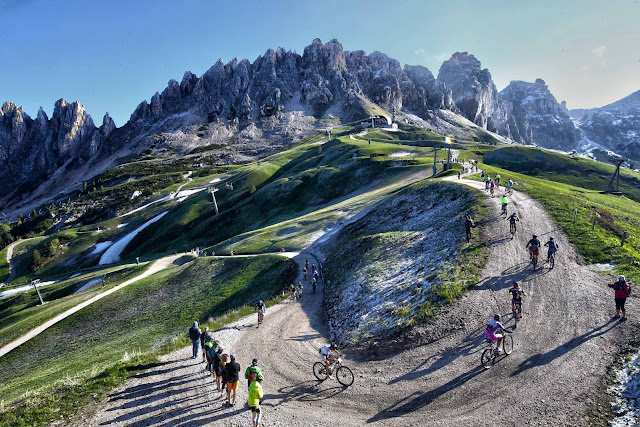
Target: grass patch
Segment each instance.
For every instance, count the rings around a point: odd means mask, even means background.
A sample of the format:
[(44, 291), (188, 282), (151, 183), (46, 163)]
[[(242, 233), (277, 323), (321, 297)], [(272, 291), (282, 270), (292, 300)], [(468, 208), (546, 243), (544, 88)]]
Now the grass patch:
[[(593, 263), (612, 262), (616, 265), (615, 271), (626, 276), (634, 282), (640, 281), (640, 204), (623, 196), (610, 195), (567, 184), (559, 183), (512, 172), (490, 166), (483, 165), (482, 169), (491, 176), (500, 173), (502, 177), (511, 177), (517, 184), (516, 189), (530, 195), (540, 201), (552, 218), (569, 240), (587, 260)], [(624, 246), (620, 246), (623, 231), (628, 230), (629, 235)], [(578, 209), (576, 224), (573, 223), (575, 208)], [(474, 175), (470, 178), (479, 180), (479, 175)]]

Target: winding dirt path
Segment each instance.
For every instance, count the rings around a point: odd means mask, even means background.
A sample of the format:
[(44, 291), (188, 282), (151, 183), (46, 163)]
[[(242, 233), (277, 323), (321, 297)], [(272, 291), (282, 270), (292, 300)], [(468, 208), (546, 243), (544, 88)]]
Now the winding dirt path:
[[(355, 384), (345, 390), (334, 380), (319, 382), (313, 377), (311, 366), (318, 358), (317, 349), (329, 339), (321, 305), (323, 284), (314, 296), (306, 289), (300, 302), (287, 301), (270, 309), (262, 326), (256, 329), (255, 316), (243, 319), (213, 334), (235, 355), (244, 371), (252, 358), (257, 357), (264, 374), (263, 424), (267, 426), (363, 425), (368, 424), (407, 426), (548, 425), (587, 425), (586, 411), (602, 400), (601, 386), (610, 365), (625, 342), (639, 331), (635, 306), (629, 306), (630, 320), (625, 323), (612, 320), (613, 295), (606, 286), (607, 278), (590, 270), (554, 224), (539, 203), (525, 195), (516, 192), (511, 199), (510, 210), (516, 209), (521, 219), (518, 231), (513, 241), (508, 232), (508, 223), (499, 213), (498, 198), (486, 198), (493, 213), (482, 227), (489, 238), (489, 257), (480, 282), (456, 304), (415, 335), (426, 344), (391, 355), (349, 358), (344, 362), (355, 371)], [(200, 360), (191, 360), (189, 347), (163, 357), (165, 364), (137, 376), (112, 393), (105, 404), (93, 417), (74, 420), (75, 425), (208, 425), (225, 426), (250, 425), (249, 413), (244, 406), (247, 396), (245, 383), (241, 380), (237, 407), (223, 408), (224, 400), (215, 389)], [(503, 314), (503, 322), (514, 329), (515, 351), (509, 356), (500, 358), (493, 368), (485, 370), (480, 367), (480, 355), (484, 347), (481, 337), (485, 322), (495, 313)], [(533, 232), (546, 241), (552, 235), (560, 246), (554, 270), (544, 266), (533, 272), (524, 246)], [(520, 282), (527, 293), (524, 304), (525, 317), (515, 326), (510, 311), (510, 299), (506, 291), (514, 280)], [(312, 264), (316, 259), (303, 252), (293, 258), (300, 264), (308, 258)], [(462, 179), (458, 182), (483, 190), (482, 183)]]
[(149, 276), (169, 266), (183, 254), (173, 255), (158, 259), (145, 271), (141, 274), (91, 298), (71, 308), (38, 326), (14, 341), (0, 348), (0, 357), (1, 357), (43, 332), (45, 330), (80, 310), (101, 299), (131, 284)]

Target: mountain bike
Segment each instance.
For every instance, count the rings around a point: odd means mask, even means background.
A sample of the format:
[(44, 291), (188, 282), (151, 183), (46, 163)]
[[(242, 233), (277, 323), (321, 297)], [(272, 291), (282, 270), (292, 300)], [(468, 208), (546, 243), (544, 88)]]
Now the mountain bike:
[(511, 222), (510, 224), (510, 228), (511, 238), (513, 239), (517, 229), (516, 226), (515, 222)]
[(555, 264), (555, 251), (554, 251), (550, 253), (548, 258), (549, 266), (550, 269), (553, 269)]
[(490, 194), (493, 198), (494, 194), (494, 188), (490, 188)]
[[(337, 381), (346, 388), (353, 384), (354, 380), (354, 375), (350, 368), (342, 365), (342, 360), (339, 356), (334, 362), (330, 364), (329, 369), (329, 375), (335, 372)], [(327, 377), (325, 366), (325, 364), (321, 362), (316, 362), (313, 366), (313, 371), (316, 378), (320, 381), (324, 381)]]
[[(491, 368), (494, 364), (497, 357), (500, 353), (497, 351), (497, 347), (495, 343), (487, 339), (484, 340), (487, 344), (487, 348), (483, 352), (481, 356), (481, 363), (484, 368), (487, 369)], [(510, 332), (505, 331), (503, 332), (507, 332), (503, 337), (502, 341), (502, 345), (503, 351), (505, 355), (509, 355), (513, 350), (513, 339)]]
[(505, 215), (506, 217), (507, 215), (507, 204), (503, 203), (502, 205), (501, 214)]
[(264, 312), (261, 310), (259, 310), (258, 313), (258, 328), (260, 324), (262, 324), (264, 316)]
[(530, 255), (533, 267), (534, 272), (535, 271), (537, 266), (538, 260), (538, 256), (537, 251), (530, 251)]
[(515, 310), (514, 314), (515, 318), (515, 320), (517, 323), (522, 316), (522, 303), (520, 302), (514, 302)]

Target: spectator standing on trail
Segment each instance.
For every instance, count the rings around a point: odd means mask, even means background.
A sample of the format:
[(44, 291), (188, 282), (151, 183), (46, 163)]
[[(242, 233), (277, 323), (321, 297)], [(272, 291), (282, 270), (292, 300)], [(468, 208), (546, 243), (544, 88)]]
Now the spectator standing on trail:
[(249, 389), (253, 380), (251, 378), (251, 374), (259, 375), (263, 375), (261, 373), (261, 369), (257, 366), (258, 364), (258, 359), (253, 358), (251, 366), (247, 367), (246, 371), (245, 372), (245, 377), (248, 381), (248, 387)]
[(213, 369), (215, 373), (216, 379), (216, 383), (218, 391), (222, 392), (225, 386), (223, 382), (223, 375), (224, 365), (222, 359), (224, 347), (221, 345), (219, 345), (213, 359)]
[[(261, 384), (264, 378), (259, 374), (255, 374), (255, 379), (255, 381), (252, 381), (249, 388), (248, 401), (248, 406), (252, 413), (253, 426), (258, 427), (260, 423), (261, 417), (260, 401), (264, 395), (263, 390)], [(254, 374), (250, 374), (253, 376)]]
[(226, 372), (228, 406), (234, 406), (236, 402), (237, 395), (237, 391), (239, 380), (239, 373), (241, 369), (240, 365), (236, 361), (235, 355), (234, 357), (233, 353), (230, 357), (230, 362), (226, 364), (225, 368)]
[(622, 312), (622, 316), (621, 321), (626, 321), (625, 302), (627, 297), (629, 297), (631, 293), (631, 289), (626, 281), (625, 276), (619, 274), (618, 279), (615, 283), (607, 285), (615, 291), (615, 293), (616, 314), (613, 318), (620, 318), (620, 312)]
[(467, 242), (469, 242), (471, 238), (471, 228), (475, 227), (473, 220), (472, 220), (470, 215), (465, 215), (465, 219), (464, 224)]
[(212, 335), (209, 332), (209, 328), (205, 327), (204, 333), (203, 331), (200, 336), (200, 341), (203, 357), (203, 363), (206, 359), (206, 354), (208, 349), (205, 346), (205, 342), (209, 342), (214, 340)]
[(189, 335), (192, 342), (193, 350), (192, 359), (196, 358), (198, 355), (198, 351), (200, 344), (201, 331), (198, 326), (198, 322), (194, 321), (192, 326), (189, 330)]

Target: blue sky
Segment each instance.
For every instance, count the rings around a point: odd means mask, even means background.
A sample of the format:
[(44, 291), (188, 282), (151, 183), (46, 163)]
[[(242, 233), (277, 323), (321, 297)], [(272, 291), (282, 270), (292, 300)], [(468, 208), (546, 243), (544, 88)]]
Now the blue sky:
[(23, 106), (32, 117), (42, 105), (49, 115), (57, 98), (81, 101), (98, 126), (105, 111), (109, 112), (119, 126), (123, 125), (138, 104), (164, 88), (171, 77), (180, 80), (186, 69), (200, 75), (222, 57), (226, 62), (234, 57), (253, 60), (268, 49), (281, 46), (301, 53), (316, 36), (326, 42), (336, 37), (347, 50), (381, 51), (404, 63), (425, 65), (436, 75), (441, 63), (457, 50), (473, 53), (491, 73), (500, 90), (512, 80), (532, 81), (539, 77), (544, 79), (558, 100), (566, 100), (569, 108), (585, 108), (605, 105), (640, 89), (640, 0), (571, 0), (403, 1), (311, 1), (192, 0), (188, 1), (144, 0), (77, 1), (73, 0), (0, 0), (0, 24), (4, 36), (0, 46), (0, 102), (7, 100)]

